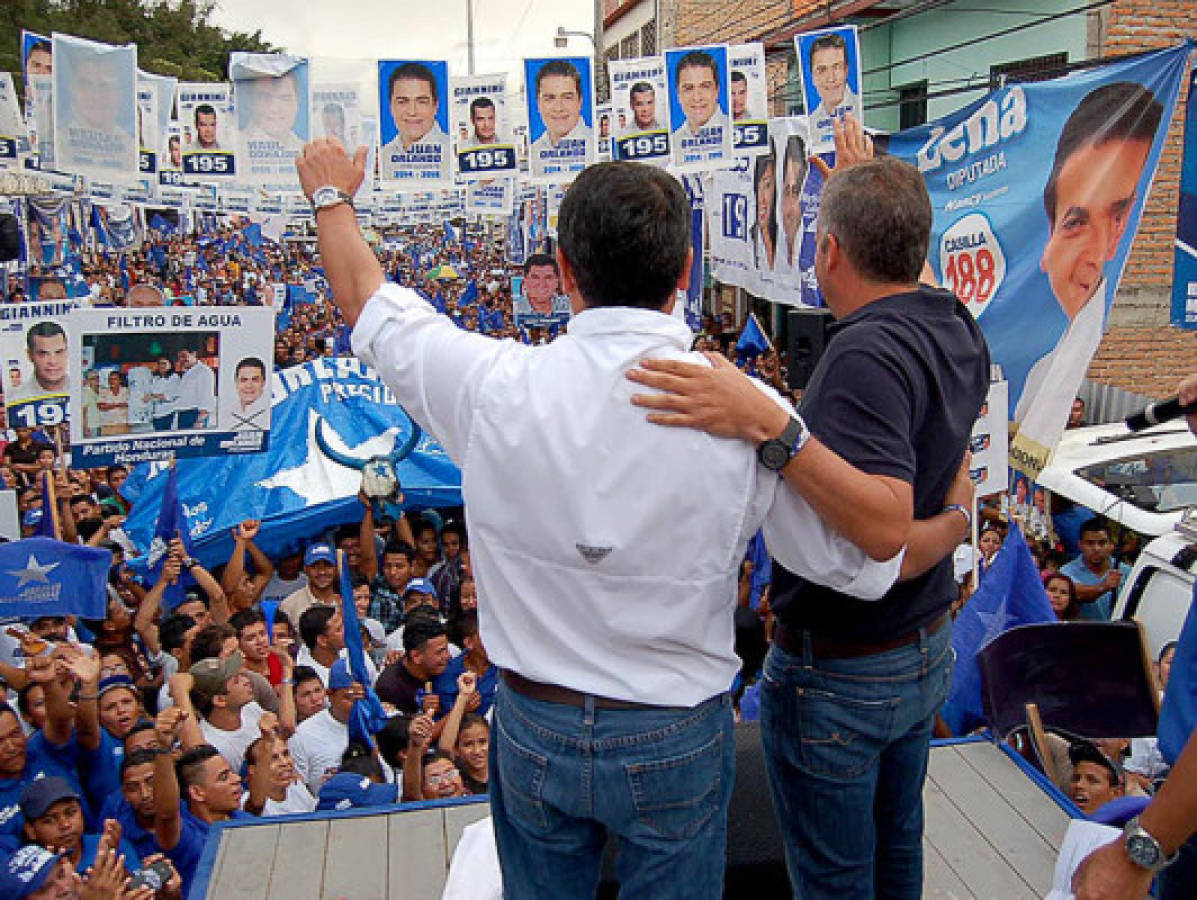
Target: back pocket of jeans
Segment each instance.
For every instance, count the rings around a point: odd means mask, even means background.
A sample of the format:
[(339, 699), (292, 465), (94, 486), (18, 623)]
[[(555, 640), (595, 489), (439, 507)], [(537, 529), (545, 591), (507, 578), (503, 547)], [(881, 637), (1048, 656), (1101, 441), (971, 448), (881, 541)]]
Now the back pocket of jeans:
[(665, 839), (682, 839), (691, 837), (698, 833), (720, 809), (723, 792), (723, 734), (717, 734), (711, 741), (699, 748), (682, 755), (650, 762), (630, 764), (625, 767), (638, 821), (655, 834)]
[(543, 792), (548, 763), (547, 758), (525, 747), (513, 739), (504, 727), (501, 719), (496, 716), (497, 750), (497, 762), (503, 805), (508, 816), (526, 826), (540, 830), (548, 829), (548, 819), (543, 800)]
[(802, 765), (814, 774), (846, 779), (857, 777), (875, 763), (889, 738), (899, 698), (864, 699), (807, 687), (797, 688), (799, 755)]

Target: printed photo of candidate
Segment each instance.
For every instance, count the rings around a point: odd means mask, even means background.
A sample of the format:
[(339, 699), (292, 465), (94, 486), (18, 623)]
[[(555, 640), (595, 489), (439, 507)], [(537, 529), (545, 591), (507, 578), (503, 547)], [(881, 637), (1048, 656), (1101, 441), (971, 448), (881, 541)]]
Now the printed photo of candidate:
[(221, 144), (220, 131), (220, 124), (216, 108), (211, 103), (204, 102), (195, 105), (193, 111), (194, 133), (195, 137), (193, 151), (212, 152), (221, 151), (225, 149)]
[(264, 360), (251, 356), (240, 359), (236, 366), (234, 376), (235, 400), (221, 404), (220, 429), (225, 430), (263, 430), (269, 427), (270, 397), (266, 390), (269, 380)]
[[(26, 333), (25, 341), (27, 357), (32, 367), (32, 377), (23, 380), (20, 385), (7, 392), (6, 401), (9, 406), (52, 395), (65, 395), (69, 390), (67, 337), (61, 324), (51, 320), (43, 320), (32, 325)], [(40, 299), (49, 299), (43, 295)]]
[(671, 51), (667, 56), (671, 86), (673, 91), (672, 108), (675, 146), (681, 140), (700, 138), (717, 128), (727, 129), (727, 91), (728, 75), (726, 61), (726, 47), (710, 47), (690, 50), (680, 55)]
[(771, 272), (774, 268), (778, 246), (778, 221), (776, 195), (776, 155), (774, 151), (755, 157), (753, 179), (755, 202), (755, 215), (751, 229), (751, 239), (754, 255), (754, 265), (757, 270)]
[(804, 101), (811, 125), (814, 149), (820, 152), (834, 146), (834, 121), (850, 113), (860, 120), (864, 112), (860, 93), (860, 57), (855, 25), (810, 32), (795, 36), (796, 52), (799, 60)]
[(803, 231), (803, 209), (801, 200), (803, 187), (809, 170), (806, 143), (800, 134), (789, 134), (784, 137), (784, 152), (781, 172), (780, 201), (781, 240), (775, 270), (780, 273), (798, 275), (800, 267), (800, 254)]
[(440, 148), (442, 153), (447, 152), (447, 64), (442, 61), (380, 61), (380, 98), (384, 101), (381, 113), (384, 156), (414, 152), (412, 148), (428, 146)]
[(630, 121), (626, 122), (621, 132), (620, 137), (649, 132), (665, 130), (658, 112), (657, 91), (649, 81), (641, 80), (633, 83), (629, 90), (628, 99), (631, 115)]
[(242, 139), (248, 146), (269, 145), (298, 153), (309, 138), (308, 117), (308, 64), (302, 61), (282, 76), (240, 79), (236, 82), (238, 123)]
[(27, 79), (29, 75), (52, 75), (53, 67), (52, 44), (50, 38), (33, 32), (23, 31), (22, 36), (22, 63), (23, 71)]
[(1070, 323), (1054, 349), (1031, 366), (1013, 416), (1020, 424), (1020, 435), (1050, 447), (1062, 429), (1085, 372), (1103, 334), (1109, 291), (1106, 268), (1123, 247), (1125, 232), (1145, 188), (1141, 184), (1154, 141), (1162, 123), (1164, 107), (1149, 89), (1138, 83), (1122, 81), (1104, 85), (1089, 92), (1072, 111), (1060, 132), (1051, 171), (1042, 196), (1050, 232), (1039, 263), (1054, 298)]
[(54, 106), (56, 151), (56, 163), (68, 171), (73, 163), (108, 170), (137, 170), (136, 111), (136, 54), (129, 48), (107, 46), (81, 40), (55, 36)]
[(583, 58), (561, 58), (542, 60), (525, 60), (527, 83), (534, 87), (529, 93), (529, 121), (533, 158), (538, 157), (538, 151), (557, 148), (565, 141), (581, 140), (589, 142), (592, 138), (592, 118), (590, 60)]
[(513, 308), (517, 326), (523, 320), (532, 317), (538, 320), (548, 318), (566, 319), (570, 313), (569, 297), (561, 292), (559, 271), (556, 259), (547, 253), (533, 253), (528, 256), (524, 263), (524, 274), (514, 293)]
[(494, 100), (487, 96), (479, 96), (472, 99), (469, 104), (468, 111), (470, 122), (467, 131), (466, 146), (478, 146), (495, 144), (501, 142), (498, 132), (498, 110)]

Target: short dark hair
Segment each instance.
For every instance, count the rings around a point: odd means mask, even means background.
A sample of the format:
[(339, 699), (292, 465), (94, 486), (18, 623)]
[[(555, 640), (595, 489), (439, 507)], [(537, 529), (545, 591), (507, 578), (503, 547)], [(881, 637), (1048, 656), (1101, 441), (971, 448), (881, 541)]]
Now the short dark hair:
[(429, 641), (446, 635), (446, 631), (435, 612), (418, 609), (409, 615), (403, 631), (403, 647), (406, 654), (420, 649)]
[(310, 651), (314, 649), (318, 639), (326, 631), (328, 624), (340, 611), (337, 607), (324, 605), (316, 605), (304, 611), (300, 617), (299, 628), (301, 638)]
[(260, 623), (266, 624), (266, 620), (265, 616), (261, 611), (254, 609), (243, 609), (235, 613), (229, 618), (228, 623), (235, 631), (239, 639), (243, 630), (252, 625)]
[(655, 90), (652, 84), (646, 81), (637, 81), (631, 87), (629, 93), (629, 98), (634, 97), (634, 95), (641, 93), (651, 93), (655, 95)]
[(527, 256), (523, 267), (525, 276), (528, 274), (533, 267), (544, 266), (551, 266), (555, 274), (559, 275), (559, 269), (556, 259), (551, 255), (544, 253), (534, 253)]
[(745, 73), (740, 70), (732, 70), (730, 74), (730, 81), (734, 83), (742, 83), (747, 84), (747, 78)]
[(832, 234), (860, 274), (874, 282), (916, 285), (926, 258), (932, 220), (931, 204), (924, 180), (914, 166), (891, 156), (882, 156), (837, 172), (825, 185), (819, 213), (818, 235), (821, 242)]
[(425, 82), (429, 85), (435, 103), (439, 104), (437, 80), (434, 74), (427, 66), (420, 62), (408, 61), (396, 67), (392, 73), (388, 83), (387, 102), (389, 103), (394, 91), (396, 83), (400, 80), (420, 80)]
[(309, 666), (296, 666), (293, 671), (294, 688), (298, 688), (300, 684), (314, 679), (319, 680), (323, 683), (315, 669)]
[(409, 744), (409, 738), (410, 718), (402, 713), (390, 717), (380, 731), (375, 736), (381, 757), (393, 768), (397, 767), (400, 754), (405, 753)]
[(145, 749), (140, 749), (124, 755), (120, 765), (120, 777), (122, 781), (128, 770), (134, 767), (142, 765), (154, 765), (156, 759), (159, 754), (157, 750), (147, 748)]
[(1111, 533), (1109, 523), (1104, 519), (1100, 517), (1091, 517), (1083, 522), (1080, 526), (1078, 532), (1078, 539), (1083, 538), (1085, 534), (1090, 534), (1105, 533), (1107, 538), (1111, 538)]
[(202, 628), (195, 635), (192, 642), (190, 656), (192, 664), (211, 658), (219, 658), (224, 642), (230, 637), (236, 637), (234, 629), (227, 624), (213, 623)]
[(383, 557), (390, 555), (403, 555), (408, 559), (409, 563), (414, 561), (416, 555), (415, 550), (411, 545), (404, 541), (396, 540), (392, 540), (385, 545), (383, 552)]
[(1059, 174), (1067, 161), (1075, 152), (1087, 146), (1100, 147), (1113, 141), (1153, 143), (1162, 119), (1163, 107), (1148, 88), (1134, 82), (1116, 82), (1098, 87), (1085, 96), (1069, 116), (1060, 133), (1052, 168), (1044, 190), (1044, 205), (1050, 226), (1054, 229)]
[(838, 49), (843, 52), (846, 63), (847, 59), (847, 51), (846, 42), (843, 36), (837, 33), (833, 33), (821, 36), (812, 42), (808, 51), (808, 62), (813, 65), (813, 58), (815, 53), (827, 49)]
[(34, 338), (50, 338), (56, 336), (62, 336), (65, 342), (66, 338), (65, 332), (62, 326), (56, 322), (52, 321), (43, 321), (35, 324), (28, 329), (26, 337), (27, 345), (27, 349), (31, 351), (34, 349)]
[(194, 121), (197, 127), (199, 123), (198, 119), (201, 114), (216, 116), (216, 109), (211, 104), (205, 103), (197, 105), (194, 109)]
[(482, 96), (472, 100), (469, 105), (469, 114), (471, 122), (473, 122), (475, 111), (479, 109), (494, 109), (495, 105), (494, 101), (488, 97)]
[(714, 58), (710, 53), (700, 50), (693, 50), (682, 56), (677, 65), (675, 79), (679, 84), (682, 71), (687, 68), (708, 68), (718, 82), (719, 76), (719, 68)]
[(559, 249), (570, 265), (585, 303), (591, 307), (620, 306), (660, 309), (669, 301), (682, 274), (690, 245), (690, 204), (678, 180), (656, 167), (626, 162), (609, 162), (588, 167), (576, 179), (562, 202), (558, 218)]
[(477, 636), (479, 629), (477, 610), (469, 610), (461, 612), (448, 623), (446, 631), (450, 641), (459, 647), (463, 647), (464, 638)]
[(205, 763), (209, 760), (221, 755), (213, 745), (202, 744), (185, 751), (175, 763), (176, 775), (181, 796), (185, 800), (189, 799), (189, 788), (198, 783)]
[(163, 651), (169, 653), (175, 650), (183, 648), (186, 638), (186, 633), (196, 625), (194, 618), (185, 614), (175, 614), (170, 616), (162, 622), (159, 628), (159, 638)]
[(554, 76), (569, 77), (573, 79), (580, 97), (582, 92), (581, 75), (578, 69), (568, 60), (560, 59), (554, 59), (546, 62), (538, 70), (535, 81), (535, 92), (538, 96), (544, 78)]
[(359, 741), (350, 741), (343, 753), (338, 772), (364, 776), (380, 782), (384, 779), (382, 769), (374, 755), (371, 746), (367, 743)]
[(264, 378), (266, 374), (266, 368), (264, 362), (260, 359), (256, 357), (246, 357), (239, 362), (235, 369), (235, 375), (239, 375), (240, 371), (245, 368), (257, 368)]
[(152, 719), (143, 717), (138, 719), (125, 735), (124, 742), (127, 742), (129, 738), (136, 734), (146, 731), (154, 731), (156, 728), (156, 722)]

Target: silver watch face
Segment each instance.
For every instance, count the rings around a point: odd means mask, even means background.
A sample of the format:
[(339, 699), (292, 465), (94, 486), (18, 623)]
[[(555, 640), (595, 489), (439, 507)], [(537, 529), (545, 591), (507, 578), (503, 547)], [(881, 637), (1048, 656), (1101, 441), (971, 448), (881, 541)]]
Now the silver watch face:
[(1162, 860), (1162, 851), (1156, 841), (1147, 834), (1132, 834), (1126, 838), (1127, 854), (1133, 862), (1143, 868), (1150, 869), (1156, 869)]
[(342, 202), (340, 193), (335, 187), (321, 187), (315, 191), (312, 198), (312, 202), (315, 207), (320, 208), (333, 205)]

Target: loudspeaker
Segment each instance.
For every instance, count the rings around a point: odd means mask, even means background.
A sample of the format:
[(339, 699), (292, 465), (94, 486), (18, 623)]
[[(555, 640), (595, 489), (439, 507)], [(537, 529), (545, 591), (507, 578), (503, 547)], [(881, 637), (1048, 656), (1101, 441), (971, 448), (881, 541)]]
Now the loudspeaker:
[(825, 349), (828, 337), (827, 330), (833, 319), (827, 310), (795, 310), (787, 310), (787, 348), (789, 357), (788, 376), (788, 385), (791, 390), (805, 388)]
[(18, 259), (20, 255), (20, 232), (16, 217), (9, 214), (0, 214), (0, 263)]

